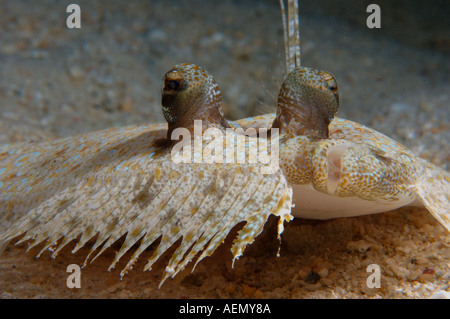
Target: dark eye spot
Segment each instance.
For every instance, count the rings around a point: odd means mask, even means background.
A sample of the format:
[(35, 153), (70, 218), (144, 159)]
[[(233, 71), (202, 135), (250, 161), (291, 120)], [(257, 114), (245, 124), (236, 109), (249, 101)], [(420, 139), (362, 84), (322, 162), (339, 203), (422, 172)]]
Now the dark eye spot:
[(166, 87), (166, 88), (170, 90), (174, 90), (174, 91), (178, 89), (180, 85), (180, 81), (175, 80), (171, 80), (167, 82)]

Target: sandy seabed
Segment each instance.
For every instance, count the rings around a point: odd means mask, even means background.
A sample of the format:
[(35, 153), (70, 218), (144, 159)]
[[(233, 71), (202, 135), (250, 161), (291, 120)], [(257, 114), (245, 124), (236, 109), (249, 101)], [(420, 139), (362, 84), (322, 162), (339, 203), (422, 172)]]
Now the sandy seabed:
[[(274, 111), (279, 88), (285, 74), (281, 19), (277, 1), (171, 1), (169, 6), (166, 1), (77, 1), (82, 10), (82, 29), (70, 30), (65, 27), (66, 7), (71, 1), (2, 1), (0, 5), (0, 144), (59, 137), (111, 127), (163, 121), (160, 105), (161, 78), (172, 66), (181, 62), (194, 62), (213, 74), (223, 92), (227, 118), (234, 119)], [(67, 289), (67, 264), (82, 264), (89, 250), (89, 245), (72, 256), (70, 244), (54, 261), (48, 252), (35, 260), (39, 248), (25, 253), (26, 245), (9, 246), (0, 259), (0, 298), (424, 298), (448, 294), (450, 290), (450, 235), (425, 209), (403, 208), (389, 213), (353, 218), (322, 221), (295, 220), (287, 225), (282, 237), (280, 257), (277, 257), (276, 220), (271, 218), (262, 233), (231, 269), (231, 243), (239, 226), (228, 236), (227, 240), (212, 256), (199, 263), (192, 274), (190, 266), (174, 279), (169, 279), (158, 289), (163, 270), (175, 246), (164, 255), (151, 272), (141, 272), (152, 249), (143, 254), (134, 268), (122, 281), (118, 274), (131, 254), (125, 255), (114, 271), (106, 272), (116, 252), (112, 248), (82, 270), (82, 289)], [(301, 15), (303, 65), (331, 71), (338, 80), (341, 99), (339, 116), (365, 124), (399, 141), (419, 155), (446, 169), (450, 163), (449, 66), (448, 55), (400, 44), (360, 25), (352, 25), (331, 17)], [(381, 288), (369, 288), (367, 266), (378, 264), (381, 270)]]

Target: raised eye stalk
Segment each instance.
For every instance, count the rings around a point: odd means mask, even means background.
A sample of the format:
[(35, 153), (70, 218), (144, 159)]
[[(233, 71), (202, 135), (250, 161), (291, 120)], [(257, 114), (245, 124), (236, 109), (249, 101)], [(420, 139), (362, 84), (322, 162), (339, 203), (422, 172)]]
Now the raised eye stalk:
[(162, 85), (162, 110), (165, 118), (169, 125), (167, 138), (170, 139), (172, 131), (177, 128), (185, 128), (192, 131), (194, 124), (194, 120), (201, 120), (204, 127), (214, 126), (219, 127), (228, 128), (229, 126), (223, 116), (222, 105), (222, 94), (214, 78), (205, 70), (194, 64), (185, 63), (177, 65), (171, 70), (165, 74)]
[(330, 73), (323, 71), (305, 67), (298, 67), (291, 71), (288, 75), (280, 90), (278, 101), (277, 115), (272, 126), (274, 128), (279, 128), (281, 133), (290, 133), (294, 135), (303, 135), (313, 138), (322, 139), (330, 137), (328, 127), (339, 107), (339, 96), (337, 84), (334, 76)]

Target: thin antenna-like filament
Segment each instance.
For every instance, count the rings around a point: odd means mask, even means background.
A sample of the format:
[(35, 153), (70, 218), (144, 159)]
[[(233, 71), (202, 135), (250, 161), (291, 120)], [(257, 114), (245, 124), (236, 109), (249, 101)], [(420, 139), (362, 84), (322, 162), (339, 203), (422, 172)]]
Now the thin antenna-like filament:
[(286, 12), (284, 2), (283, 0), (280, 0), (280, 4), (282, 16), (283, 30), (284, 34), (285, 50), (286, 67), (288, 73), (297, 67), (301, 65), (300, 42), (299, 17), (298, 10), (298, 0), (288, 0), (287, 7), (288, 5), (288, 12), (286, 18)]

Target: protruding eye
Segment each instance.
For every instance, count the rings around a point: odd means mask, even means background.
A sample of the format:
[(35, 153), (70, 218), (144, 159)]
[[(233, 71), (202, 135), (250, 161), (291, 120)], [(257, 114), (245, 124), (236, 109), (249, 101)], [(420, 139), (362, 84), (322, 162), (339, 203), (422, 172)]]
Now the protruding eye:
[(166, 88), (170, 90), (177, 90), (179, 87), (181, 83), (180, 81), (176, 80), (171, 80), (166, 84)]
[(337, 87), (337, 83), (335, 79), (333, 78), (328, 78), (330, 79), (326, 79), (326, 80), (329, 90), (333, 92), (334, 93), (336, 92), (338, 88)]
[(326, 82), (328, 89), (331, 91), (338, 101), (339, 103), (339, 96), (337, 82), (332, 74), (328, 73), (329, 72), (324, 72), (324, 78)]
[(180, 90), (182, 87), (183, 77), (181, 73), (177, 69), (170, 71), (165, 75), (164, 82), (164, 90), (168, 92), (174, 92)]

